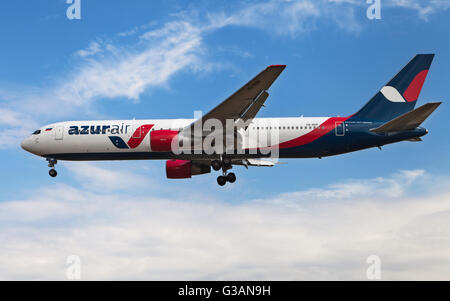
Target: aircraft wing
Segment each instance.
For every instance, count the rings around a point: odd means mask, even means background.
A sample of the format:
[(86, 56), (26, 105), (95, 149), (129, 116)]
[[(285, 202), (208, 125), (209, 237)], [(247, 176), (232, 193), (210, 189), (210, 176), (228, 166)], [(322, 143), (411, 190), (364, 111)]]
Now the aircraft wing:
[(245, 121), (254, 118), (262, 106), (269, 95), (267, 91), (273, 83), (285, 68), (285, 65), (271, 65), (261, 72), (232, 95), (202, 117), (194, 122), (185, 129), (194, 132), (194, 127), (202, 125), (207, 119), (217, 119), (221, 121), (224, 127), (226, 124), (226, 120), (231, 119), (236, 120), (240, 119)]

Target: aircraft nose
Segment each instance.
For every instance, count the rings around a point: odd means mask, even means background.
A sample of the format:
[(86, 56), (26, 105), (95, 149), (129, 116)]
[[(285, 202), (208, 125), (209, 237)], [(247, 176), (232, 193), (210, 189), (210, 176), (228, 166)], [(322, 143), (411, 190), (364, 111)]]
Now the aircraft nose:
[(25, 138), (21, 143), (21, 147), (26, 151), (31, 152), (31, 141), (29, 137), (27, 138)]

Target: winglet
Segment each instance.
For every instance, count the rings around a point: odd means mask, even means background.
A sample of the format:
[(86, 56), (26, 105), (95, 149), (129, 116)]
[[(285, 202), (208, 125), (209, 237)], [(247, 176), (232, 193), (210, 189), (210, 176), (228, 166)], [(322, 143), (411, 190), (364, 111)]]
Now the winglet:
[(284, 68), (287, 66), (285, 65), (271, 65), (266, 68)]

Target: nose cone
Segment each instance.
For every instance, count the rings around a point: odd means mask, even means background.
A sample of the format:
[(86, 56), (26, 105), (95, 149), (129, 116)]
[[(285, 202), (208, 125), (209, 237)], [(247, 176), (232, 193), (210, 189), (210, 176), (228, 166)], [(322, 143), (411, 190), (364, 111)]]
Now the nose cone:
[(25, 151), (32, 152), (31, 144), (31, 140), (28, 136), (28, 138), (26, 138), (21, 142), (21, 146)]
[(26, 138), (21, 142), (21, 147), (26, 151), (36, 155), (40, 155), (40, 153), (39, 140), (31, 136)]

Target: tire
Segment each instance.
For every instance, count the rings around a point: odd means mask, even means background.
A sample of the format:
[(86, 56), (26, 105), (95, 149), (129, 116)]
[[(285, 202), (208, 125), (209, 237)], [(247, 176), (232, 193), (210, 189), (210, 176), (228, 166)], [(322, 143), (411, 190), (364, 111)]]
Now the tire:
[(234, 183), (236, 181), (236, 177), (234, 173), (229, 173), (226, 178), (227, 181), (231, 183)]
[(217, 183), (221, 186), (224, 186), (225, 185), (227, 181), (225, 177), (221, 176), (220, 175), (217, 179)]
[(219, 171), (221, 168), (221, 162), (219, 160), (215, 160), (211, 162), (211, 164), (212, 168), (216, 171)]
[(49, 172), (49, 175), (54, 178), (55, 177), (57, 176), (57, 171), (55, 169), (51, 169)]
[(232, 164), (231, 163), (231, 159), (229, 158), (223, 158), (222, 162), (223, 166), (227, 169), (230, 169)]

